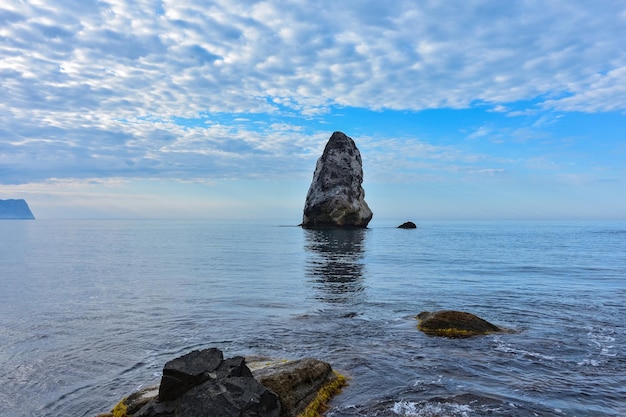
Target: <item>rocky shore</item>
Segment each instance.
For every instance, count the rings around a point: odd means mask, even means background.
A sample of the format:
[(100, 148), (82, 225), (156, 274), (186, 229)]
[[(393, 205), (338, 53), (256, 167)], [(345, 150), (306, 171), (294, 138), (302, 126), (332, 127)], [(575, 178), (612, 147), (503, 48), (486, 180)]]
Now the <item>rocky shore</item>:
[[(325, 411), (327, 404), (347, 383), (346, 378), (332, 369), (331, 364), (311, 358), (295, 360), (278, 360), (261, 357), (236, 357), (224, 359), (222, 352), (217, 347), (190, 352), (165, 364), (160, 385), (146, 388), (134, 393), (123, 399), (108, 413), (101, 414), (95, 417), (204, 417), (208, 416), (233, 417), (316, 417)], [(468, 337), (508, 331), (470, 313), (450, 310), (433, 312), (422, 311), (416, 317), (419, 321), (417, 329), (430, 336), (440, 336), (452, 338)]]
[(244, 416), (249, 417), (312, 417), (322, 414), (329, 400), (346, 384), (346, 378), (334, 371), (328, 363), (309, 358), (291, 361), (278, 361), (265, 358), (251, 358), (237, 357), (225, 359), (219, 349), (212, 348), (190, 352), (165, 364), (160, 385), (146, 388), (123, 399), (108, 413), (101, 414), (96, 417), (203, 417), (207, 416), (234, 417)]

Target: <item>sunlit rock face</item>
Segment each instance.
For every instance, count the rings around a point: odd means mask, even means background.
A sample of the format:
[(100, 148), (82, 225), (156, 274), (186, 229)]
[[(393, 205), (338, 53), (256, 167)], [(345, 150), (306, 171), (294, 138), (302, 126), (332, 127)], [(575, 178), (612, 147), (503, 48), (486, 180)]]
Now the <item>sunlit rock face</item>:
[(366, 227), (372, 218), (373, 214), (364, 199), (365, 193), (362, 187), (363, 177), (362, 162), (360, 153), (352, 139), (341, 132), (334, 132), (328, 142), (321, 157), (318, 159), (312, 182), (306, 197), (302, 224), (303, 228), (337, 228)]

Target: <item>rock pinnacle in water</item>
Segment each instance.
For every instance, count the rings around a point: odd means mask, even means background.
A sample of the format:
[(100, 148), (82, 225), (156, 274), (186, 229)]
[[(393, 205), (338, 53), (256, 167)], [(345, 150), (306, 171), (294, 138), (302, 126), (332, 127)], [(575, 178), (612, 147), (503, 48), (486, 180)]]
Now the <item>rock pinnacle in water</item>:
[(352, 139), (341, 132), (334, 132), (327, 143), (322, 156), (318, 159), (312, 182), (307, 194), (303, 215), (302, 228), (335, 228), (366, 227), (372, 218), (373, 214), (364, 199), (365, 193), (362, 187), (363, 177), (362, 162), (360, 153)]

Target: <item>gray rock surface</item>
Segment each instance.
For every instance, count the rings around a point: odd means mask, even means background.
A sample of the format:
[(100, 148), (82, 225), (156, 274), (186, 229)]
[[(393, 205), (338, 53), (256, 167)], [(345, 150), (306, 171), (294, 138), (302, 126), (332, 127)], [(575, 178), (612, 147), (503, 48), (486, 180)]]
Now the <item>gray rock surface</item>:
[(280, 417), (280, 404), (278, 396), (252, 377), (243, 377), (231, 376), (224, 378), (210, 379), (190, 389), (174, 400), (168, 401), (151, 401), (137, 412), (133, 417), (204, 417), (209, 416), (232, 417)]
[(353, 140), (341, 132), (334, 132), (327, 143), (322, 156), (318, 159), (312, 182), (307, 194), (303, 215), (302, 228), (331, 228), (354, 227), (366, 227), (374, 215), (365, 201), (365, 193), (362, 187), (363, 175), (361, 155)]
[(22, 199), (10, 199), (6, 200), (0, 200), (0, 219), (35, 219), (35, 218), (28, 205), (26, 201)]

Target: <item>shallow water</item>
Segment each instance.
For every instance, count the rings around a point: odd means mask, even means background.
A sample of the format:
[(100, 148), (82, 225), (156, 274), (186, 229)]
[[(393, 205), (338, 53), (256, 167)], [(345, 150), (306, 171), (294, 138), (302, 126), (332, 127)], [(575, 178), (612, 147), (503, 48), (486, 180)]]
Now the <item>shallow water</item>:
[[(218, 346), (228, 356), (263, 355), (284, 358), (316, 357), (327, 361), (350, 378), (350, 385), (333, 401), (329, 416), (484, 416), (497, 415), (626, 416), (626, 223), (436, 222), (419, 223), (417, 230), (398, 230), (393, 223), (373, 223), (368, 230), (338, 231), (311, 231), (274, 223), (186, 221), (36, 221), (0, 221), (0, 416), (91, 416), (110, 409), (119, 399), (145, 385), (158, 383), (164, 362), (194, 349)], [(468, 339), (445, 339), (426, 336), (417, 330), (414, 316), (422, 310), (457, 309), (471, 312), (515, 332)]]

